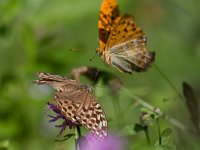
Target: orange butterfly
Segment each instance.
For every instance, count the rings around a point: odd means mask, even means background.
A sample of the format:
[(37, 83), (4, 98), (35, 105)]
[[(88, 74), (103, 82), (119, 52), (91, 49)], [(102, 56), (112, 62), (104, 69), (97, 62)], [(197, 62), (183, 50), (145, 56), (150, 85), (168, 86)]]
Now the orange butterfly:
[(146, 45), (147, 39), (144, 33), (141, 29), (136, 23), (134, 19), (131, 15), (125, 14), (127, 15), (120, 16), (116, 0), (103, 0), (100, 10), (98, 25), (100, 45), (100, 48), (96, 49), (97, 54), (101, 57), (106, 64), (111, 65), (118, 69), (119, 71), (131, 74), (134, 70), (138, 72), (147, 70), (151, 65), (154, 60), (155, 56), (155, 52), (147, 52)]

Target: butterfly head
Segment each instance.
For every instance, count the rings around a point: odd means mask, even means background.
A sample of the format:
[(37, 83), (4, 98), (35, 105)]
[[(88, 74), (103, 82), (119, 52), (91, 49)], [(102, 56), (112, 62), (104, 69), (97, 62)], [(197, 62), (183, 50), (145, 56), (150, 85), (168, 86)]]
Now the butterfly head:
[(96, 51), (97, 54), (103, 59), (106, 64), (110, 64), (110, 57), (108, 51), (104, 50), (106, 49), (101, 48), (97, 48)]
[(103, 54), (104, 49), (100, 48), (96, 48), (96, 53), (101, 57)]
[(78, 89), (89, 91), (87, 92), (92, 92), (93, 90), (93, 86), (85, 84), (81, 85), (82, 86)]

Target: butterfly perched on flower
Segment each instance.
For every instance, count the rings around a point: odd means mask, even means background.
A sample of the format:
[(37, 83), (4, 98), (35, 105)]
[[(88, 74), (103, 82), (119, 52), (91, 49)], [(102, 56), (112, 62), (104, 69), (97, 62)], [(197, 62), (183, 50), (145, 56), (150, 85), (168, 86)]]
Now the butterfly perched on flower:
[(129, 73), (131, 74), (134, 71), (138, 72), (147, 70), (151, 65), (154, 60), (155, 56), (155, 52), (148, 52), (146, 46), (147, 38), (142, 30), (136, 23), (133, 16), (126, 14), (121, 16), (119, 12), (116, 0), (103, 0), (100, 10), (98, 25), (99, 34), (100, 48), (96, 49), (97, 54), (101, 57), (106, 64), (113, 66), (122, 72)]
[(103, 138), (107, 136), (107, 120), (105, 114), (101, 105), (97, 102), (97, 98), (92, 94), (92, 87), (88, 85), (81, 84), (80, 82), (64, 77), (56, 75), (52, 75), (47, 73), (38, 73), (37, 75), (39, 79), (35, 81), (38, 84), (48, 84), (50, 85), (57, 90), (57, 92), (54, 97), (54, 102), (56, 103), (57, 107), (66, 118), (68, 120), (77, 125), (84, 125), (90, 130), (99, 138)]

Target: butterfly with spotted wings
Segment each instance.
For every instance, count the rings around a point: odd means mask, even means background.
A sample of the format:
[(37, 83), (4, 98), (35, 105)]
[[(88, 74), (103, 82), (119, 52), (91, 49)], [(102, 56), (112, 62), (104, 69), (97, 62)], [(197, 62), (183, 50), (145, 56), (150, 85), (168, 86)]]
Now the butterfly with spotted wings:
[(138, 72), (147, 70), (151, 65), (155, 58), (155, 52), (148, 52), (146, 46), (147, 39), (144, 33), (140, 27), (136, 23), (134, 19), (131, 15), (126, 14), (120, 17), (120, 15), (116, 0), (103, 0), (100, 10), (98, 25), (99, 34), (100, 48), (96, 49), (97, 54), (101, 57), (106, 64), (113, 66), (122, 72), (129, 73), (131, 74), (134, 71)]
[(95, 134), (98, 138), (102, 139), (107, 136), (107, 120), (105, 114), (101, 105), (97, 102), (97, 98), (92, 94), (92, 87), (88, 85), (82, 84), (80, 82), (64, 77), (57, 75), (53, 75), (46, 73), (38, 73), (37, 75), (39, 79), (34, 82), (40, 85), (41, 84), (48, 84), (50, 85), (57, 90), (57, 92), (54, 97), (54, 101), (57, 105), (57, 107), (68, 120), (72, 121), (72, 123), (79, 125), (83, 125), (85, 126)]

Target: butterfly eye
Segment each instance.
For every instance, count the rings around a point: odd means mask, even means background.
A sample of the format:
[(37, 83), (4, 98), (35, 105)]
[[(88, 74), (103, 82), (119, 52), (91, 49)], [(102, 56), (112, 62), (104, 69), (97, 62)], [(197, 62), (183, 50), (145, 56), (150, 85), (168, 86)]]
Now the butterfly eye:
[(147, 38), (148, 37), (144, 36), (142, 37), (144, 42), (147, 42)]
[(81, 89), (88, 90), (86, 91), (92, 92), (93, 88), (92, 86), (86, 85), (82, 85)]

